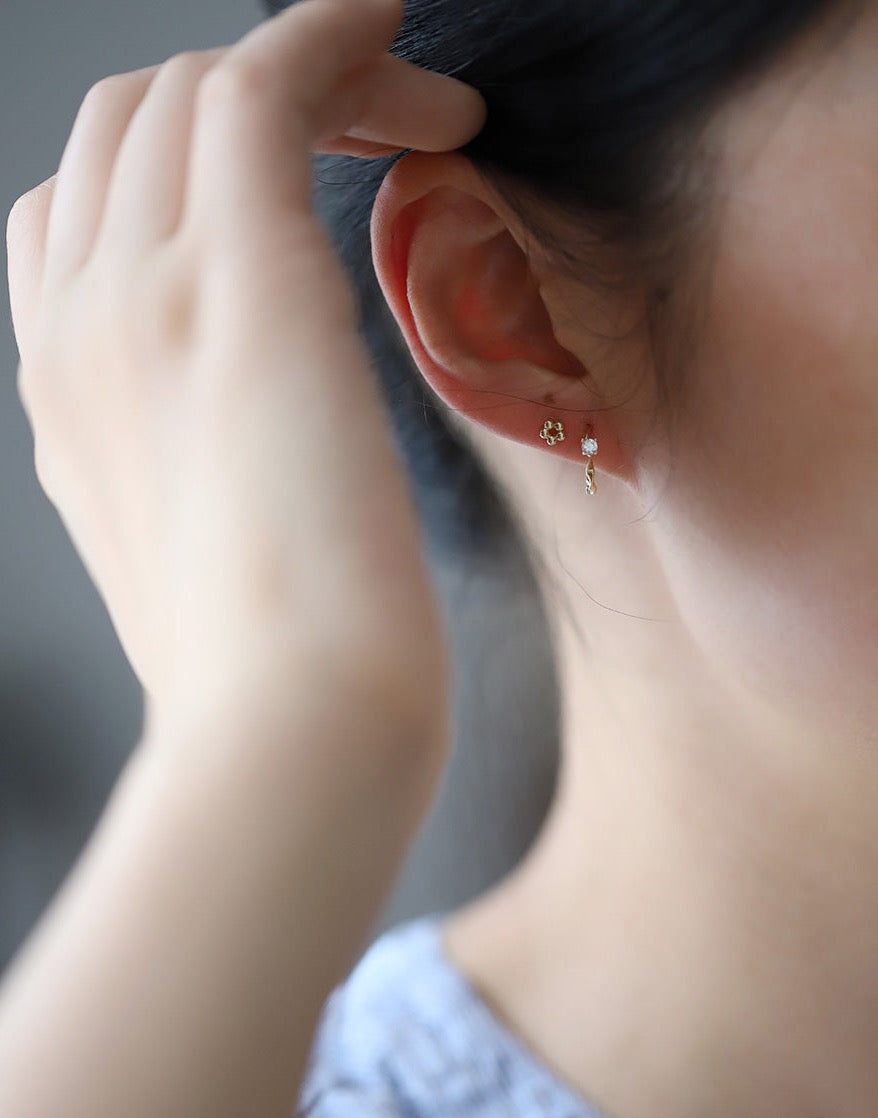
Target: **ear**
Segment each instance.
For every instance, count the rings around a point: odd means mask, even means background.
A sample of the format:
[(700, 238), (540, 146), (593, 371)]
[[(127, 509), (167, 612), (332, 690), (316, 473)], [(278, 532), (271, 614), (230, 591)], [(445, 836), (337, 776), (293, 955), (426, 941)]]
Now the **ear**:
[(491, 192), (471, 163), (457, 153), (411, 153), (397, 162), (382, 184), (372, 213), (371, 231), (374, 266), (381, 288), (418, 368), (439, 397), (456, 413), (503, 437), (548, 451), (548, 443), (540, 438), (546, 419), (563, 422), (566, 436), (550, 453), (585, 464), (580, 441), (590, 423), (601, 446), (595, 465), (601, 471), (626, 475), (630, 465), (616, 434), (613, 412), (598, 395), (595, 379), (580, 355), (560, 344), (545, 295), (551, 288), (546, 276), (535, 272), (529, 238), (514, 217)]

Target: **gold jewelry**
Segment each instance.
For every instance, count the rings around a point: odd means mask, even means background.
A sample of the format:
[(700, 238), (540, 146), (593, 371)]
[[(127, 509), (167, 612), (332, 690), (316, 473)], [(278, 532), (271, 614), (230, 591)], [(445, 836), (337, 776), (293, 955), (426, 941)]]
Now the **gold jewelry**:
[(597, 489), (595, 479), (594, 456), (598, 453), (599, 447), (598, 441), (594, 434), (593, 428), (589, 423), (585, 436), (582, 440), (582, 454), (588, 458), (588, 463), (586, 471), (586, 488), (589, 495), (596, 495)]
[(557, 442), (565, 440), (564, 428), (562, 423), (547, 419), (540, 437), (546, 441), (550, 446), (554, 446)]
[[(597, 490), (595, 475), (594, 459), (599, 449), (599, 444), (591, 424), (587, 424), (586, 435), (582, 439), (582, 453), (588, 460), (586, 471), (586, 489), (589, 495), (596, 496)], [(540, 436), (550, 446), (555, 446), (559, 441), (564, 441), (566, 437), (562, 423), (550, 419), (546, 421)]]

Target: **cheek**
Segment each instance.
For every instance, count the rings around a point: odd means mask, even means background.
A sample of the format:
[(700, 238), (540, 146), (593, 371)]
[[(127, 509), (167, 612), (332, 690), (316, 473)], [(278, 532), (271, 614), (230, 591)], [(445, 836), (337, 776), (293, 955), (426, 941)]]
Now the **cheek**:
[(737, 243), (757, 246), (752, 256), (721, 253), (700, 353), (690, 373), (671, 452), (674, 468), (666, 485), (658, 487), (654, 529), (686, 624), (713, 663), (770, 703), (805, 719), (817, 733), (840, 732), (839, 718), (856, 718), (858, 739), (878, 724), (878, 501), (878, 286), (874, 277), (878, 260), (878, 237), (865, 232), (849, 207), (835, 229), (824, 224), (811, 242), (802, 242), (802, 214), (786, 228), (777, 221), (757, 239), (752, 228), (741, 230)]

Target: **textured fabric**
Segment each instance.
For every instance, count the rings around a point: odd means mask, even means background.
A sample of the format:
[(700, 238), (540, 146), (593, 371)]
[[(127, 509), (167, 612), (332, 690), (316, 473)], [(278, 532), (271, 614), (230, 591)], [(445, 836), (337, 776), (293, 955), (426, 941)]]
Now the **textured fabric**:
[(602, 1118), (601, 1114), (563, 1082), (502, 1023), (444, 951), (441, 939), (442, 915), (432, 915), (403, 923), (383, 934), (371, 945), (345, 982), (333, 992), (324, 1007), (299, 1100), (298, 1114), (311, 1118), (536, 1118)]

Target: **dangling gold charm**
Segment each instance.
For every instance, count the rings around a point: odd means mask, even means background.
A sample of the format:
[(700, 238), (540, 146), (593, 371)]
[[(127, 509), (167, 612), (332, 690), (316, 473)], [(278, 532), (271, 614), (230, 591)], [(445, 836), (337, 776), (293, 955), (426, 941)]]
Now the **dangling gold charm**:
[(562, 422), (556, 422), (551, 420), (547, 420), (540, 437), (546, 441), (548, 445), (553, 446), (560, 441), (564, 441), (566, 437), (564, 431)]
[(595, 478), (594, 456), (598, 453), (599, 447), (598, 441), (594, 434), (593, 427), (588, 425), (585, 437), (582, 440), (582, 454), (588, 458), (586, 473), (586, 488), (589, 495), (596, 495), (597, 489)]

